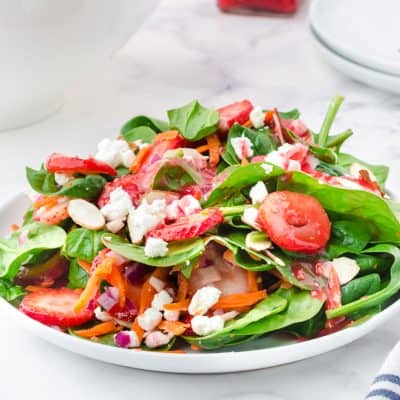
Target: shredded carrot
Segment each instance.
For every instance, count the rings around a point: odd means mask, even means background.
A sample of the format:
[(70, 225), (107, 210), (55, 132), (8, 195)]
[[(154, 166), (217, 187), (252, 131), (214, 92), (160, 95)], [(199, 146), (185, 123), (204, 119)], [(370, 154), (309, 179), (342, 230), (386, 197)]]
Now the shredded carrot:
[(284, 280), (282, 280), (280, 286), (282, 288), (286, 289), (290, 289), (293, 285), (290, 283)]
[(131, 326), (131, 330), (135, 332), (140, 342), (142, 342), (144, 334), (144, 330), (140, 327), (138, 323), (138, 320), (137, 317)]
[(92, 299), (94, 298), (99, 290), (100, 285), (102, 280), (98, 275), (94, 274), (88, 279), (88, 280), (87, 284), (74, 307), (74, 312), (78, 313), (87, 307)]
[(78, 259), (77, 262), (79, 266), (87, 272), (90, 272), (91, 266), (92, 265), (88, 262), (83, 260)]
[(75, 334), (81, 337), (88, 338), (100, 336), (117, 332), (121, 330), (122, 328), (114, 323), (113, 321), (108, 321), (98, 324), (91, 328), (78, 330), (74, 331)]
[(29, 285), (25, 287), (25, 290), (28, 292), (36, 292), (44, 289), (42, 288), (44, 287), (32, 285)]
[(119, 290), (119, 305), (122, 309), (125, 305), (126, 299), (126, 285), (120, 269), (117, 265), (114, 264), (109, 279), (107, 279), (109, 283), (113, 286), (117, 287)]
[(192, 348), (190, 349), (194, 351), (198, 351), (202, 350), (201, 347), (194, 344), (191, 344), (190, 348)]
[(163, 320), (158, 326), (159, 329), (164, 330), (170, 333), (172, 333), (176, 336), (181, 336), (190, 326), (190, 324), (178, 321), (171, 321)]
[(154, 147), (154, 145), (148, 145), (150, 146), (143, 147), (138, 153), (135, 159), (131, 165), (129, 170), (133, 173), (138, 172), (140, 169), (145, 163), (147, 159)]
[(146, 309), (150, 307), (155, 294), (156, 294), (156, 290), (153, 287), (149, 282), (149, 280), (147, 280), (143, 285), (141, 290), (140, 299), (139, 314), (142, 314)]
[(17, 224), (12, 224), (11, 227), (11, 231), (14, 232), (19, 230), (20, 228), (21, 227)]
[(172, 303), (164, 305), (164, 309), (170, 311), (186, 311), (188, 308), (190, 303), (189, 299), (185, 299), (187, 300), (179, 301), (181, 302)]
[(249, 290), (252, 292), (254, 292), (258, 291), (258, 286), (257, 279), (258, 275), (256, 272), (247, 270), (247, 278)]
[(152, 276), (161, 280), (165, 281), (167, 278), (171, 269), (163, 267), (158, 267), (153, 271)]
[(251, 127), (253, 125), (251, 121), (252, 120), (248, 120), (242, 125), (245, 127)]
[(162, 132), (156, 135), (153, 141), (154, 143), (158, 143), (167, 140), (171, 140), (175, 139), (180, 136), (179, 132), (176, 130), (172, 130), (168, 131)]
[(241, 161), (241, 166), (245, 166), (249, 164), (249, 160), (248, 162), (247, 158), (243, 158)]
[(189, 288), (189, 283), (188, 279), (186, 279), (184, 275), (180, 272), (178, 275), (178, 285), (177, 298), (178, 302), (181, 302), (185, 300), (188, 294)]
[(260, 290), (260, 291), (248, 293), (234, 294), (229, 295), (221, 296), (219, 300), (212, 308), (215, 309), (231, 310), (235, 310), (239, 307), (244, 307), (251, 306), (263, 299), (267, 296), (266, 290)]
[(210, 165), (213, 167), (217, 166), (219, 162), (220, 156), (220, 152), (221, 144), (217, 134), (212, 134), (214, 135), (210, 135), (206, 138), (209, 149)]
[(51, 280), (44, 281), (40, 283), (40, 286), (44, 288), (48, 288), (54, 285), (55, 281), (53, 279), (49, 279)]
[(270, 124), (268, 123), (272, 122), (274, 113), (272, 110), (270, 110), (266, 112), (264, 121), (265, 121), (266, 124)]
[(35, 201), (33, 205), (34, 209), (38, 209), (42, 207), (51, 208), (57, 205), (58, 201), (60, 197), (58, 196), (42, 196), (42, 197)]
[(186, 351), (182, 349), (178, 349), (174, 350), (165, 350), (161, 351), (169, 354), (186, 354)]
[(206, 152), (209, 151), (209, 146), (207, 145), (202, 145), (194, 149), (198, 152), (201, 153), (201, 154)]
[(223, 254), (223, 258), (228, 262), (232, 264), (235, 264), (234, 257), (234, 255), (232, 251), (228, 249), (229, 250), (225, 250), (225, 252)]

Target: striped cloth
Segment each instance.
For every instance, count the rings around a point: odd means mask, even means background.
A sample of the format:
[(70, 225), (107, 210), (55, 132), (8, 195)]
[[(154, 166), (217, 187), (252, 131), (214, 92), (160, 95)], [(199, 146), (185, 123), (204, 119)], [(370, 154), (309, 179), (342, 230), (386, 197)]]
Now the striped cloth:
[(378, 374), (374, 380), (365, 400), (400, 400), (400, 341), (390, 353), (386, 359)]

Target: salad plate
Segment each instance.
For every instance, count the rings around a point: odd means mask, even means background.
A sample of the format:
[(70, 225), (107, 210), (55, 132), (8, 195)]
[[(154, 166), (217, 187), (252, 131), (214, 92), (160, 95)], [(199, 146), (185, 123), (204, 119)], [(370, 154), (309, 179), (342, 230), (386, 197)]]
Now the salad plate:
[(304, 124), (297, 109), (285, 112), (273, 108), (261, 109), (246, 99), (218, 109), (208, 109), (196, 101), (168, 112), (168, 122), (142, 115), (134, 117), (124, 125), (118, 138), (101, 140), (96, 155), (85, 158), (52, 153), (38, 170), (27, 166), (25, 175), (34, 193), (17, 195), (0, 206), (0, 313), (29, 332), (66, 350), (101, 361), (147, 370), (182, 373), (220, 373), (266, 368), (315, 356), (345, 345), (367, 334), (399, 312), (400, 270), (400, 240), (399, 205), (384, 188), (389, 169), (382, 165), (372, 165), (340, 150), (353, 131), (331, 134), (332, 123), (344, 98), (334, 97), (319, 131), (313, 131)]

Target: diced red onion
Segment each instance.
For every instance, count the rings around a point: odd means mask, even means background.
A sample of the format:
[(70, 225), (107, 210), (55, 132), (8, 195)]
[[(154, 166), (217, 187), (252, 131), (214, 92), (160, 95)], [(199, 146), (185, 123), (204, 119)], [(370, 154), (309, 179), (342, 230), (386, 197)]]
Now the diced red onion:
[(114, 341), (117, 346), (125, 348), (128, 348), (130, 344), (131, 340), (130, 336), (127, 332), (121, 331), (114, 336)]
[(128, 281), (132, 284), (137, 284), (142, 282), (146, 272), (146, 268), (143, 264), (137, 263), (131, 263), (126, 267), (125, 272), (125, 276)]
[(112, 287), (106, 287), (104, 292), (101, 294), (97, 300), (98, 304), (102, 306), (106, 311), (108, 311), (118, 302), (119, 298), (119, 292), (118, 288)]

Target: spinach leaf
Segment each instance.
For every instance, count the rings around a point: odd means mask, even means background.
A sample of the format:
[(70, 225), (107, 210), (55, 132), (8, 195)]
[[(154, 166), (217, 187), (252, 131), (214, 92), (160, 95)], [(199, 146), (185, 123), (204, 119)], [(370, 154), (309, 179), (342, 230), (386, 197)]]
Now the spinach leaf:
[(385, 253), (390, 254), (393, 258), (393, 263), (391, 269), (391, 273), (390, 280), (387, 286), (380, 290), (374, 293), (351, 302), (335, 309), (327, 310), (326, 314), (329, 319), (350, 314), (362, 310), (381, 304), (397, 293), (400, 289), (400, 250), (397, 246), (390, 244), (379, 244), (364, 251), (365, 253), (370, 254), (370, 253), (375, 254), (376, 253), (381, 254)]
[[(345, 141), (353, 135), (353, 131), (351, 129), (347, 129), (347, 130), (339, 134), (334, 135), (330, 135), (327, 139), (327, 141), (325, 147), (335, 151), (337, 153), (339, 153), (341, 147)], [(314, 142), (318, 143), (319, 141), (319, 134), (313, 133)]]
[(344, 220), (332, 222), (331, 237), (327, 250), (330, 258), (335, 258), (346, 253), (360, 253), (366, 246), (371, 238), (371, 234), (370, 227), (365, 223), (361, 221), (354, 223), (354, 221)]
[(342, 176), (346, 174), (347, 172), (344, 168), (336, 164), (327, 163), (323, 161), (320, 161), (316, 168), (316, 170), (327, 173), (328, 174), (332, 176)]
[(205, 108), (196, 99), (190, 103), (180, 108), (169, 110), (168, 113), (170, 127), (178, 129), (185, 138), (190, 141), (197, 141), (215, 132), (216, 131), (220, 116), (217, 111)]
[(255, 156), (258, 155), (265, 155), (276, 149), (276, 144), (271, 135), (269, 128), (265, 128), (258, 130), (251, 129), (247, 128), (236, 123), (230, 128), (229, 132), (224, 153), (222, 154), (222, 158), (230, 165), (240, 164), (240, 160), (238, 159), (234, 149), (232, 145), (232, 139), (241, 137), (245, 137), (249, 139), (253, 146), (252, 147)]
[(232, 342), (236, 343), (238, 339), (236, 332), (246, 328), (245, 327), (265, 318), (278, 313), (284, 310), (287, 304), (287, 300), (276, 293), (273, 293), (253, 307), (250, 311), (240, 316), (236, 319), (228, 322), (225, 326), (223, 330), (203, 337), (185, 337), (185, 340), (192, 344), (196, 344), (205, 349), (213, 349), (224, 346)]
[(332, 100), (330, 104), (324, 120), (319, 133), (318, 140), (318, 144), (323, 147), (327, 144), (329, 137), (329, 133), (337, 113), (344, 99), (342, 96), (335, 96)]
[(80, 266), (76, 260), (72, 260), (70, 264), (68, 276), (68, 287), (72, 289), (74, 289), (85, 288), (87, 284), (88, 278), (88, 273), (81, 267)]
[(378, 291), (381, 286), (381, 282), (379, 274), (373, 273), (355, 279), (341, 287), (342, 299), (342, 304), (347, 304), (359, 299), (364, 296), (369, 295)]
[(224, 170), (223, 174), (230, 173), (228, 177), (212, 190), (208, 198), (205, 203), (206, 208), (217, 204), (224, 204), (233, 196), (237, 194), (237, 192), (244, 188), (252, 186), (258, 182), (281, 176), (284, 172), (280, 167), (267, 163), (253, 163), (245, 166), (233, 166), (229, 168), (229, 171)]
[(168, 253), (166, 256), (157, 258), (147, 257), (144, 252), (144, 247), (132, 244), (116, 235), (107, 233), (102, 236), (103, 244), (108, 248), (130, 260), (139, 262), (147, 265), (159, 267), (168, 267), (183, 263), (187, 260), (190, 260), (200, 255), (204, 250), (204, 245), (202, 239), (194, 239), (183, 241), (169, 243), (168, 248)]
[(368, 254), (362, 253), (364, 254), (352, 254), (352, 258), (356, 261), (360, 268), (360, 275), (368, 274), (373, 272), (380, 273), (387, 271), (391, 267), (392, 261), (391, 256), (387, 255), (383, 255), (375, 256), (377, 255)]
[(6, 301), (11, 302), (18, 299), (26, 294), (23, 288), (19, 286), (13, 284), (13, 283), (6, 279), (0, 279), (0, 297), (4, 298)]
[(280, 117), (284, 119), (293, 119), (295, 120), (300, 118), (300, 111), (297, 108), (284, 112), (279, 111)]
[(381, 165), (375, 165), (369, 164), (349, 154), (341, 153), (338, 156), (338, 165), (344, 168), (348, 171), (349, 167), (354, 163), (360, 164), (366, 167), (374, 174), (378, 181), (381, 186), (384, 186), (388, 177), (389, 169), (387, 166)]
[(185, 186), (195, 183), (200, 184), (203, 180), (201, 175), (183, 159), (173, 159), (171, 160), (166, 160), (165, 162), (155, 175), (152, 185), (152, 189), (157, 190), (161, 190), (178, 191)]
[(35, 222), (25, 226), (4, 239), (0, 240), (0, 277), (4, 277), (12, 280), (19, 270), (20, 266), (29, 262), (43, 252), (52, 249), (56, 249), (62, 247), (66, 238), (66, 234), (64, 230), (58, 226), (42, 224), (38, 222)]
[(75, 179), (69, 182), (64, 186), (60, 188), (56, 185), (53, 172), (52, 174), (43, 169), (39, 170), (35, 170), (27, 166), (26, 171), (27, 179), (31, 186), (36, 192), (47, 195), (55, 195), (79, 198), (95, 198), (100, 195), (106, 182), (106, 179), (100, 175), (88, 175), (84, 177)]
[(325, 313), (323, 308), (322, 308), (315, 316), (310, 319), (303, 322), (298, 323), (285, 328), (285, 332), (286, 331), (297, 336), (309, 338), (313, 338), (317, 335), (319, 331), (323, 329), (325, 325), (326, 319)]
[(132, 142), (137, 140), (141, 140), (146, 143), (150, 143), (158, 133), (169, 130), (169, 125), (165, 122), (158, 119), (142, 115), (139, 115), (126, 122), (121, 129), (121, 134), (127, 142)]
[(372, 228), (372, 240), (376, 242), (391, 242), (400, 243), (400, 224), (385, 200), (371, 193), (360, 190), (353, 190), (335, 187), (320, 182), (312, 177), (297, 171), (292, 173), (291, 178), (286, 180), (280, 180), (278, 183), (278, 190), (289, 190), (303, 193), (311, 195), (317, 199), (330, 215), (332, 220), (339, 219), (346, 219), (354, 221), (356, 223), (361, 220)]
[(74, 258), (83, 260), (88, 262), (92, 262), (95, 257), (99, 252), (104, 247), (101, 241), (101, 238), (104, 232), (105, 231), (94, 231), (83, 228), (79, 228), (71, 231), (67, 235), (63, 252), (68, 258)]
[(128, 168), (121, 166), (116, 168), (118, 175), (118, 177), (124, 176), (129, 174), (130, 172), (129, 168)]
[(276, 292), (280, 297), (285, 298), (288, 303), (287, 308), (282, 312), (277, 314), (271, 315), (250, 324), (243, 328), (234, 331), (233, 333), (240, 336), (245, 335), (260, 335), (285, 328), (291, 325), (309, 320), (319, 313), (322, 307), (324, 302), (311, 296), (308, 291), (302, 291), (292, 288), (287, 290), (281, 289)]

